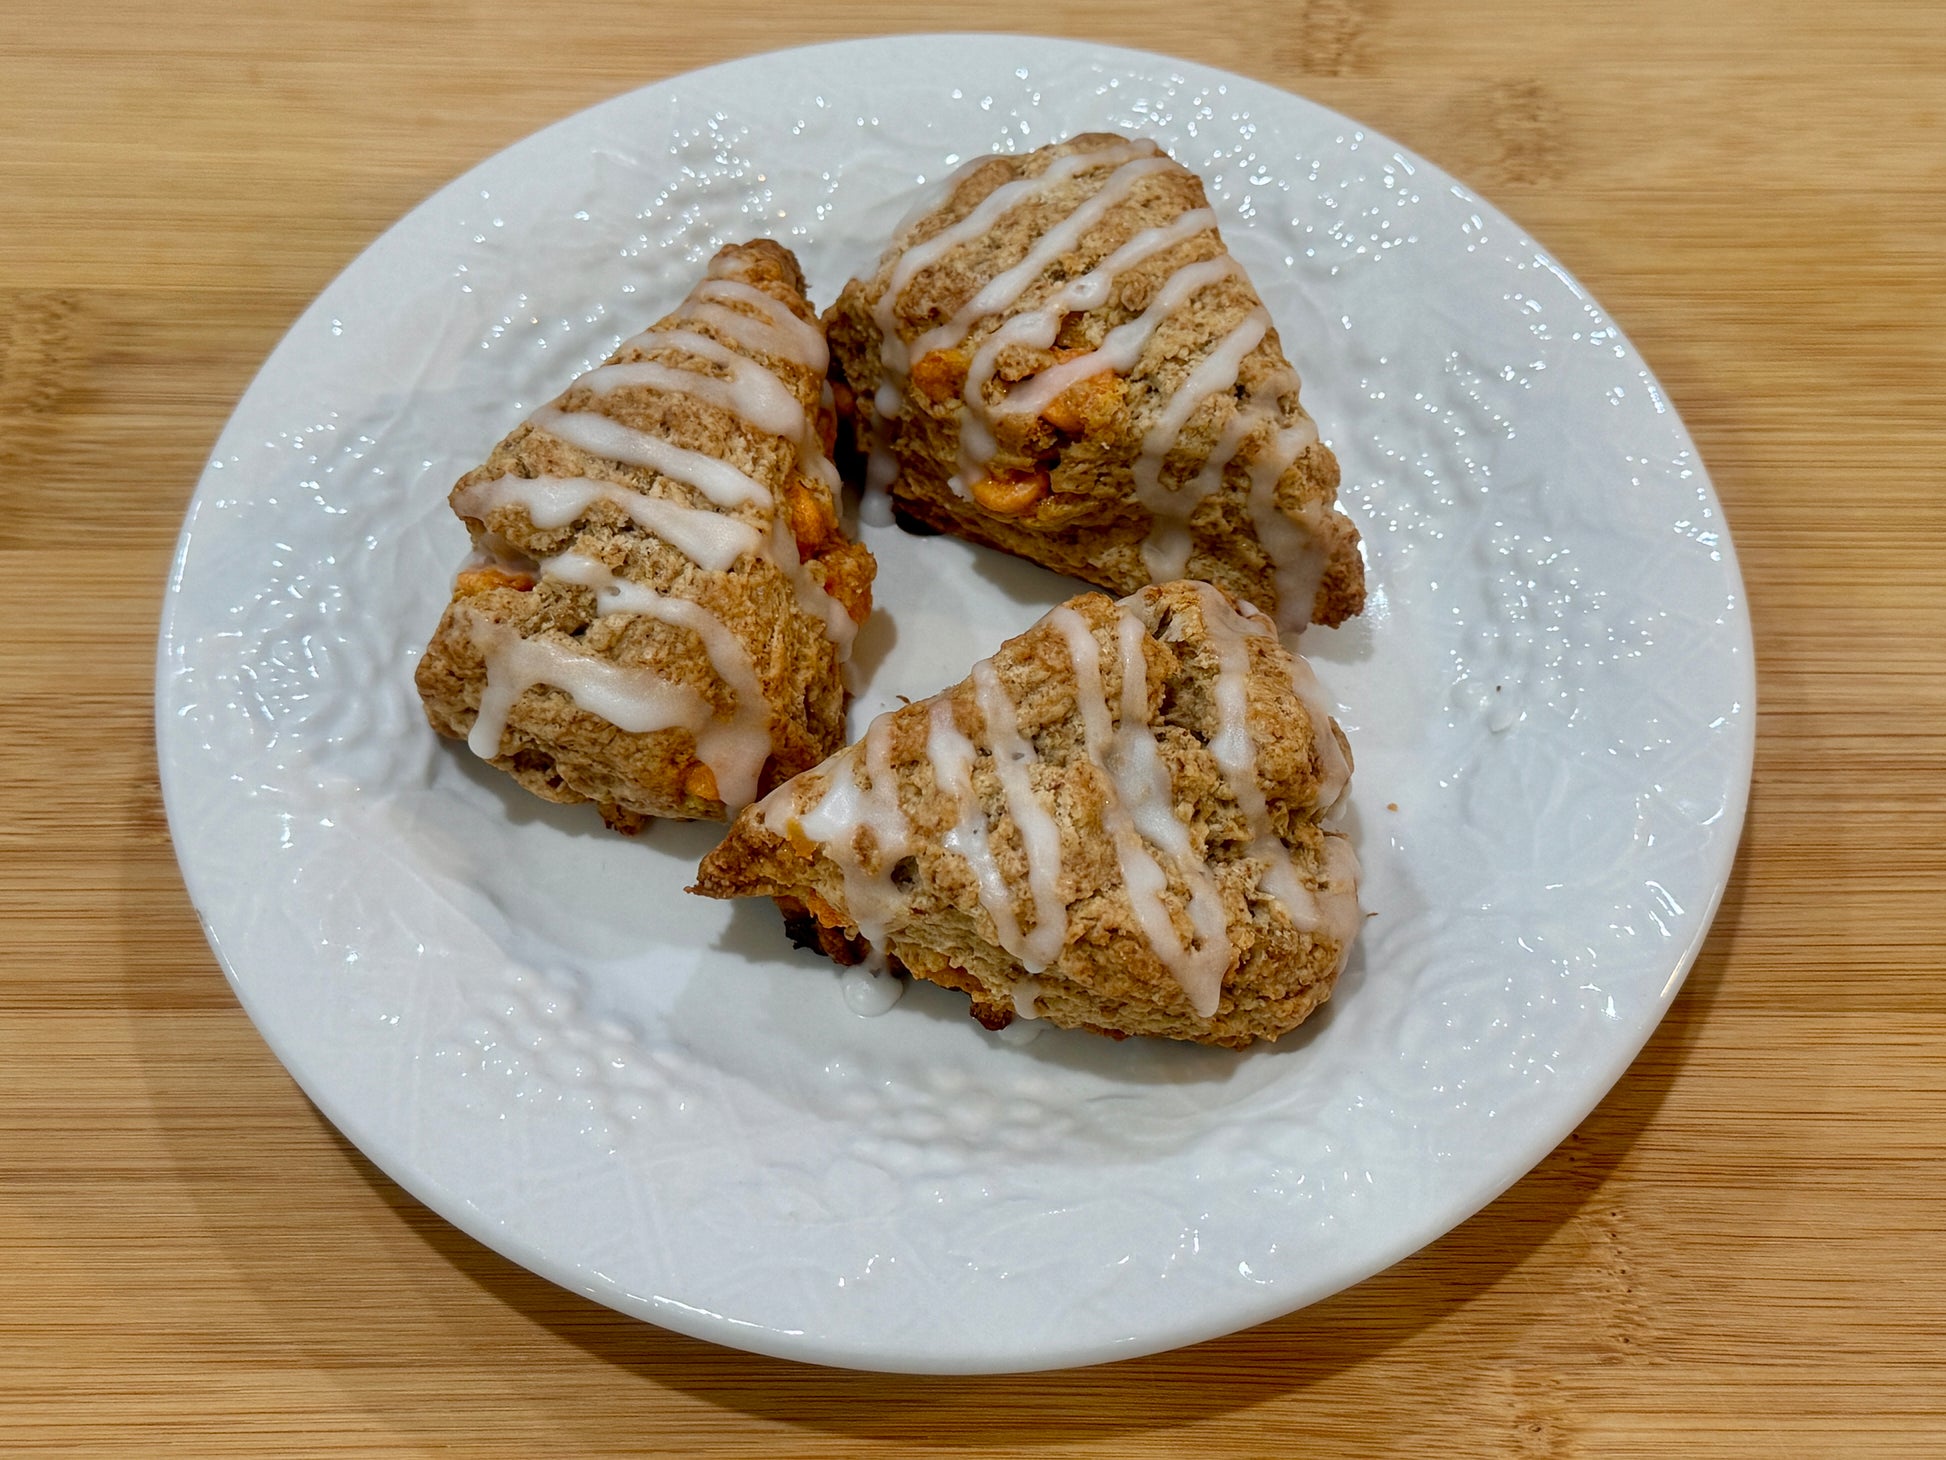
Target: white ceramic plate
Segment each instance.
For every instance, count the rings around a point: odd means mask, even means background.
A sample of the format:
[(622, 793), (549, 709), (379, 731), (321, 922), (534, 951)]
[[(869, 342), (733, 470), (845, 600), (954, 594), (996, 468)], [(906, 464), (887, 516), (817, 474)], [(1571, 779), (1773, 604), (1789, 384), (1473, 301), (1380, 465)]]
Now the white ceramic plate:
[[(1025, 1370), (1136, 1355), (1223, 1333), (1311, 1302), (1398, 1260), (1483, 1206), (1566, 1135), (1620, 1075), (1674, 997), (1723, 890), (1746, 802), (1754, 716), (1749, 627), (1729, 537), (1695, 449), (1648, 369), (1591, 297), (1511, 222), (1426, 162), (1329, 111), (1247, 80), (1163, 57), (1022, 37), (880, 39), (751, 58), (640, 90), (561, 123), (489, 160), (394, 226), (317, 300), (271, 357), (221, 438), (187, 516), (161, 634), (157, 728), (168, 809), (189, 889), (242, 1004), (318, 1107), (401, 1185), (484, 1242), (559, 1283), (668, 1327), (747, 1349), (836, 1364), (917, 1371)], [(876, 1020), (849, 1013), (831, 966), (788, 948), (769, 904), (717, 905), (682, 893), (717, 827), (661, 824), (635, 842), (605, 833), (591, 810), (545, 806), (426, 730), (409, 678), (465, 542), (443, 494), (522, 415), (676, 302), (718, 244), (767, 233), (799, 251), (821, 304), (874, 259), (913, 186), (976, 151), (1026, 149), (1088, 128), (1150, 134), (1206, 178), (1228, 239), (1264, 293), (1344, 476), (1344, 500), (1364, 533), (1373, 595), (1363, 620), (1305, 638), (1357, 753), (1353, 817), (1372, 920), (1331, 1005), (1292, 1038), (1246, 1054), (1054, 1032), (1015, 1048), (969, 1021), (963, 998), (922, 986)], [(854, 728), (893, 700), (940, 689), (1075, 585), (965, 544), (868, 530), (882, 572)]]

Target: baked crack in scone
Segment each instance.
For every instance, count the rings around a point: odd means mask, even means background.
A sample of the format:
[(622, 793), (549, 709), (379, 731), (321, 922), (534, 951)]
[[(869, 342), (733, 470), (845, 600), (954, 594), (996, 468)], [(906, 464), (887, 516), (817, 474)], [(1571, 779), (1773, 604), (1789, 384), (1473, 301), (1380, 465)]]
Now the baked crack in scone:
[(1308, 666), (1285, 650), (1267, 619), (1205, 583), (1153, 585), (1119, 602), (1091, 593), (1066, 601), (944, 693), (877, 717), (862, 740), (740, 813), (722, 844), (702, 861), (696, 892), (715, 897), (767, 895), (777, 900), (795, 937), (851, 964), (873, 949), (914, 975), (970, 994), (974, 1017), (994, 1029), (1021, 1015), (1116, 1036), (1145, 1033), (1237, 1048), (1291, 1031), (1328, 997), (1360, 924), (1357, 861), (1346, 837), (1323, 823), (1347, 790), (1351, 756)]
[(1335, 506), (1339, 466), (1299, 401), (1299, 383), (1255, 288), (1223, 243), (1200, 180), (1148, 141), (1090, 133), (1020, 156), (980, 157), (953, 174), (899, 231), (870, 278), (851, 280), (826, 316), (841, 404), (870, 458), (869, 485), (890, 485), (895, 512), (910, 521), (1027, 558), (1118, 594), (1185, 577), (1213, 582), (1270, 613), (1282, 629), (1337, 623), (1361, 611), (1365, 591), (1356, 528)]
[(869, 608), (874, 559), (838, 528), (825, 377), (828, 354), (795, 257), (777, 243), (762, 240), (722, 249), (685, 302), (519, 426), (450, 495), (476, 544), (415, 675), (429, 721), (549, 801), (595, 803), (609, 825), (632, 833), (653, 817), (721, 819), (843, 744), (845, 695), (839, 668)]

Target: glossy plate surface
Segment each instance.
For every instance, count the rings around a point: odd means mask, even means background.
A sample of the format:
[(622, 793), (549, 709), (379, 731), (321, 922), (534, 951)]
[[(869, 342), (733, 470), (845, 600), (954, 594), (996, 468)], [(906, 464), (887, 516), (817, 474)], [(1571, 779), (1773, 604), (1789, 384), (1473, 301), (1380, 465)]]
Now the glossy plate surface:
[[(430, 199), (363, 254), (296, 324), (238, 407), (192, 502), (167, 600), (157, 679), (159, 744), (168, 808), (188, 886), (236, 992), (272, 1047), (328, 1117), (403, 1186), (486, 1243), (554, 1280), (660, 1324), (746, 1349), (838, 1364), (929, 1372), (1047, 1367), (1145, 1353), (1236, 1329), (1322, 1297), (1409, 1254), (1483, 1205), (1558, 1143), (1619, 1076), (1674, 997), (1724, 888), (1746, 801), (1754, 723), (1749, 623), (1727, 530), (1695, 449), (1650, 372), (1595, 301), (1511, 222), (1420, 158), (1320, 107), (1244, 79), (1162, 57), (1020, 37), (882, 39), (748, 59), (624, 95), (510, 148)], [(1229, 243), (1260, 285), (1343, 475), (1375, 591), (1362, 621), (1305, 637), (1358, 757), (1349, 825), (1365, 863), (1368, 928), (1328, 1010), (1278, 1046), (1244, 1054), (1056, 1032), (1013, 1046), (969, 1021), (963, 998), (921, 985), (881, 1018), (850, 1013), (831, 967), (788, 949), (770, 905), (721, 906), (682, 893), (718, 827), (662, 824), (635, 842), (607, 834), (591, 810), (547, 807), (426, 730), (409, 677), (466, 542), (443, 494), (521, 416), (677, 302), (718, 244), (767, 233), (799, 251), (820, 305), (873, 260), (916, 185), (980, 150), (1022, 150), (1090, 128), (1149, 134), (1205, 177)], [(963, 544), (871, 529), (883, 612), (861, 638), (856, 730), (897, 696), (932, 693), (1074, 589), (1067, 581)]]

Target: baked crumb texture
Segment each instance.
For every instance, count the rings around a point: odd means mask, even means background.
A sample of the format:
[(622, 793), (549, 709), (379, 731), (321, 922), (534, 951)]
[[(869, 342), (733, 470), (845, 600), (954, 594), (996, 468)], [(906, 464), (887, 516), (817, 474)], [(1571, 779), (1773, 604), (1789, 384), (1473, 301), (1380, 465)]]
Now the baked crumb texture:
[(1118, 603), (1094, 593), (1069, 599), (943, 694), (878, 716), (862, 740), (743, 811), (701, 867), (696, 891), (712, 897), (773, 896), (795, 941), (849, 964), (875, 948), (913, 975), (968, 993), (974, 1016), (991, 1029), (1023, 1015), (1119, 1037), (1145, 1033), (1237, 1048), (1290, 1031), (1327, 998), (1360, 925), (1357, 861), (1345, 836), (1323, 824), (1348, 787), (1351, 755), (1308, 666), (1285, 650), (1266, 617), (1202, 582), (1150, 586)]
[(874, 559), (838, 528), (826, 347), (794, 256), (774, 241), (725, 247), (682, 307), (624, 345), (506, 437), (484, 465), (459, 480), (449, 500), (472, 533), (475, 551), (457, 575), (451, 600), (415, 673), (429, 721), (548, 801), (593, 802), (613, 828), (637, 832), (649, 817), (722, 818), (843, 745), (845, 696), (838, 668), (869, 609)]
[(851, 281), (826, 316), (840, 405), (901, 519), (1007, 551), (1119, 594), (1183, 577), (1210, 581), (1268, 612), (1282, 629), (1341, 622), (1363, 608), (1363, 571), (1355, 527), (1335, 505), (1339, 466), (1299, 401), (1299, 383), (1255, 288), (1223, 244), (1200, 180), (1147, 141), (1090, 133), (1020, 156), (983, 157), (954, 173), (899, 231), (871, 277)]

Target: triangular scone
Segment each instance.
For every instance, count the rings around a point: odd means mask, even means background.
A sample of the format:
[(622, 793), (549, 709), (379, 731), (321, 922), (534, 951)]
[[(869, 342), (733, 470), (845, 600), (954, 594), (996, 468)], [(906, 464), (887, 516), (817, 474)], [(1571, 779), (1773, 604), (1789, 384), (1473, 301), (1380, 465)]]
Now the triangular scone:
[(635, 832), (648, 817), (722, 818), (842, 745), (845, 695), (839, 666), (869, 609), (874, 560), (839, 530), (824, 384), (827, 352), (795, 258), (782, 246), (763, 240), (723, 249), (687, 301), (523, 423), (452, 490), (451, 504), (473, 532), (475, 548), (415, 675), (430, 721), (549, 801), (593, 801), (612, 827)]
[(772, 895), (791, 920), (812, 917), (819, 945), (841, 962), (857, 962), (866, 942), (914, 975), (969, 993), (975, 1018), (996, 1029), (1018, 1013), (1113, 1035), (1150, 1034), (1236, 1047), (1290, 1031), (1328, 996), (1359, 926), (1356, 859), (1346, 838), (1321, 823), (1346, 791), (1351, 757), (1307, 666), (1284, 650), (1268, 621), (1205, 583), (1155, 585), (1119, 603), (1093, 593), (1070, 599), (942, 694), (877, 717), (863, 740), (744, 811), (701, 866), (697, 891), (713, 897)]
[(1148, 141), (1091, 133), (1022, 155), (979, 158), (958, 171), (903, 225), (870, 278), (852, 280), (826, 315), (842, 409), (853, 419), (873, 485), (890, 483), (895, 509), (907, 519), (1018, 555), (1117, 593), (1186, 577), (1210, 581), (1267, 610), (1282, 629), (1338, 623), (1362, 610), (1365, 589), (1356, 528), (1335, 506), (1339, 467), (1299, 400), (1299, 383), (1255, 288), (1222, 242), (1200, 180)]

